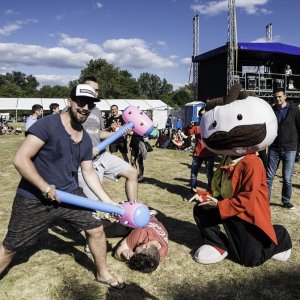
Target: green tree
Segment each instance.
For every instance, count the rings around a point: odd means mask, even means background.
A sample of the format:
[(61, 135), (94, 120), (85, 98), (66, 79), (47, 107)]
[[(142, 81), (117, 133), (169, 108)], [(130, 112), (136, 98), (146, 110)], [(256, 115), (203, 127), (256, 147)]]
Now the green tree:
[(4, 82), (4, 84), (15, 84), (21, 88), (24, 92), (24, 95), (28, 97), (32, 97), (36, 96), (37, 92), (37, 88), (39, 84), (35, 77), (31, 75), (27, 75), (23, 73), (15, 71), (11, 72), (13, 73), (6, 73), (2, 79), (1, 81), (0, 79), (0, 83)]
[[(14, 71), (11, 73), (6, 73), (5, 75), (1, 75), (0, 78), (0, 88), (2, 88), (8, 84), (7, 89), (10, 90), (12, 86), (17, 86), (22, 89), (23, 93), (22, 92), (23, 97), (34, 97), (38, 94), (37, 88), (39, 84), (37, 80), (34, 76), (30, 75), (27, 76), (27, 75), (18, 71)], [(10, 97), (19, 97), (20, 92), (18, 91), (15, 92), (11, 91), (13, 92)]]
[(138, 79), (138, 82), (140, 90), (140, 94), (145, 96), (148, 99), (160, 99), (160, 92), (162, 87), (162, 83), (160, 78), (156, 75), (152, 74), (146, 72), (141, 74)]
[(87, 76), (91, 76), (95, 77), (100, 86), (100, 90), (99, 97), (109, 99), (128, 98), (135, 98), (139, 96), (138, 91), (138, 86), (136, 81), (128, 71), (123, 71), (113, 65), (108, 63), (105, 59), (99, 59), (97, 60), (92, 60), (88, 63), (86, 68), (82, 70), (80, 75), (79, 82), (82, 82), (83, 78)]
[(45, 85), (39, 91), (38, 97), (45, 98), (68, 98), (70, 93), (70, 87), (68, 87), (56, 85), (55, 86)]
[(192, 91), (191, 90), (189, 86), (185, 85), (184, 87), (180, 87), (179, 89), (174, 92), (172, 99), (174, 103), (180, 107), (184, 106), (186, 103), (191, 102)]
[(19, 86), (15, 83), (8, 83), (0, 85), (0, 98), (21, 98), (26, 97), (25, 91)]
[(139, 77), (137, 81), (138, 81), (140, 92), (141, 95), (148, 99), (157, 99), (168, 98), (170, 97), (167, 97), (172, 95), (173, 86), (166, 81), (166, 79), (161, 80), (159, 76), (152, 74), (145, 72), (147, 73), (142, 73)]

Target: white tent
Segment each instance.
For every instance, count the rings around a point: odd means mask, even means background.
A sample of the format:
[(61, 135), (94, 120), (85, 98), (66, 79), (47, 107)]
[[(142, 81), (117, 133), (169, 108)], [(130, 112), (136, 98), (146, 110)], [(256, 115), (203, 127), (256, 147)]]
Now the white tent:
[[(172, 108), (160, 100), (154, 100), (132, 99), (101, 99), (100, 103), (96, 103), (96, 106), (102, 111), (110, 111), (111, 105), (116, 104), (120, 111), (131, 105), (134, 106), (139, 107), (141, 110), (149, 112), (150, 116), (153, 120), (154, 125), (159, 129), (164, 128), (166, 123), (167, 118)], [(63, 109), (67, 104), (67, 99), (59, 98), (0, 98), (0, 111), (15, 110), (16, 112), (16, 118), (18, 115), (18, 111), (23, 110), (30, 111), (34, 104), (38, 104), (42, 105), (44, 110), (48, 112), (50, 103), (57, 103), (60, 105), (60, 109)]]

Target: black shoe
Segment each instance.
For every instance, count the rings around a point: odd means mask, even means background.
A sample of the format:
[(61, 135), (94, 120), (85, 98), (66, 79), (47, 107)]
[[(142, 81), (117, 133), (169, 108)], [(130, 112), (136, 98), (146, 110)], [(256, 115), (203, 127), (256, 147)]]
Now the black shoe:
[(295, 209), (295, 206), (290, 202), (286, 202), (288, 203), (284, 203), (283, 206), (283, 207), (288, 209), (293, 210)]

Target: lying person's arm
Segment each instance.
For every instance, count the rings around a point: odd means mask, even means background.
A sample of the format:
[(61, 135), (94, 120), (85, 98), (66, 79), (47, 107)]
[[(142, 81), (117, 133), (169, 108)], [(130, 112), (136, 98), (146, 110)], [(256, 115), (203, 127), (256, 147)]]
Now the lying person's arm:
[(117, 259), (121, 261), (127, 261), (132, 257), (134, 253), (128, 246), (125, 238), (120, 244), (117, 249), (114, 256)]

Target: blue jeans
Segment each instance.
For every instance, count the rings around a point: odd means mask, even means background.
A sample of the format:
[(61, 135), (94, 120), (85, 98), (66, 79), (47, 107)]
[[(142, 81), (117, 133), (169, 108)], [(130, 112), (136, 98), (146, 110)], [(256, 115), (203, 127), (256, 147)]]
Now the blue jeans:
[(208, 189), (212, 188), (211, 187), (211, 183), (213, 175), (213, 170), (215, 158), (215, 156), (205, 158), (197, 156), (193, 156), (193, 158), (191, 168), (191, 176), (190, 181), (191, 189), (196, 188), (197, 184), (197, 176), (199, 172), (201, 166), (204, 161), (205, 165), (205, 172), (207, 177), (208, 183)]
[(296, 151), (286, 151), (269, 148), (268, 157), (267, 180), (268, 189), (269, 193), (269, 199), (271, 199), (272, 186), (273, 180), (276, 174), (280, 161), (282, 161), (282, 175), (283, 179), (282, 194), (282, 204), (289, 203), (291, 198), (292, 192), (292, 175), (295, 161)]

